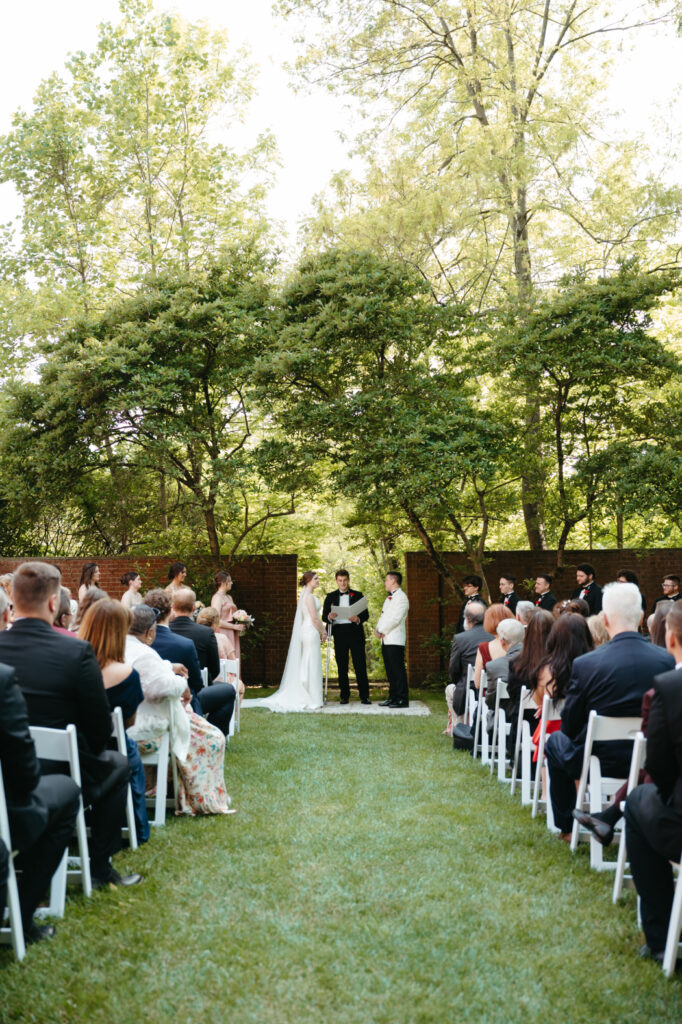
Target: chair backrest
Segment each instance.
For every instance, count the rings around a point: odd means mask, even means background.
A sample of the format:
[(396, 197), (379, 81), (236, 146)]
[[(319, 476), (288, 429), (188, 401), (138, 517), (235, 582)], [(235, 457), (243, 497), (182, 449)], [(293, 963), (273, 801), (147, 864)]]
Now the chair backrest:
[(201, 674), (202, 682), (204, 686), (209, 686), (209, 679), (208, 668), (201, 668)]
[(112, 712), (112, 734), (116, 740), (119, 753), (127, 757), (127, 749), (125, 737), (125, 729), (121, 707), (115, 707)]
[(81, 780), (76, 727), (72, 724), (68, 724), (65, 730), (34, 726), (30, 726), (30, 733), (35, 745), (38, 758), (42, 759), (68, 763), (70, 767), (70, 774), (76, 785), (81, 786)]
[(622, 740), (633, 740), (641, 728), (642, 721), (641, 717), (619, 717), (599, 715), (595, 710), (591, 710), (589, 715), (586, 742), (586, 746), (599, 742)]
[(220, 676), (223, 681), (227, 681), (227, 675), (232, 674), (238, 677), (239, 671), (239, 659), (220, 659)]
[[(12, 848), (7, 808), (1, 764), (0, 765), (0, 838), (11, 855)], [(0, 919), (2, 915), (3, 907), (0, 907)]]
[(627, 788), (628, 795), (638, 784), (640, 770), (643, 768), (646, 754), (646, 740), (643, 733), (640, 730), (635, 736)]

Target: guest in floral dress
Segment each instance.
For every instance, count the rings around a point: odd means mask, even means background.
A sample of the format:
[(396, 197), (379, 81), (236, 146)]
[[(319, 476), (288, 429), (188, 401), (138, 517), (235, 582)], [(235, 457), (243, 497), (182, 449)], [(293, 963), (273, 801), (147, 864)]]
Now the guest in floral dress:
[(225, 790), (224, 773), (225, 738), (221, 731), (193, 711), (190, 704), (191, 693), (188, 687), (185, 667), (167, 662), (151, 647), (156, 633), (156, 610), (143, 604), (133, 610), (130, 631), (126, 641), (125, 660), (139, 672), (145, 699), (138, 709), (135, 725), (131, 731), (143, 755), (157, 751), (159, 733), (169, 730), (172, 754), (176, 757), (179, 773), (179, 787), (176, 814), (227, 814), (229, 799)]
[(227, 640), (231, 651), (230, 658), (240, 660), (240, 633), (244, 631), (246, 625), (232, 621), (234, 614), (238, 609), (230, 593), (233, 581), (230, 574), (220, 570), (214, 577), (216, 591), (211, 600), (211, 606), (218, 611), (219, 619), (218, 633), (223, 635)]

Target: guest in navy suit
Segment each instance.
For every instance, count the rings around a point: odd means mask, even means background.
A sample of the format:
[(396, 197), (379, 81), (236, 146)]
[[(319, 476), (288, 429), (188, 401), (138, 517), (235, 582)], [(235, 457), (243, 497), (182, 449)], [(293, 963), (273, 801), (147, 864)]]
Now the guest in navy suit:
[(192, 708), (197, 714), (201, 715), (227, 735), (236, 697), (235, 687), (228, 683), (219, 683), (204, 688), (198, 654), (193, 640), (172, 631), (169, 626), (172, 603), (172, 597), (164, 590), (157, 589), (149, 591), (145, 596), (144, 603), (158, 611), (156, 635), (151, 647), (164, 659), (170, 661), (176, 671), (178, 665), (187, 669), (188, 685), (192, 693)]
[[(674, 667), (674, 660), (667, 652), (645, 641), (638, 631), (642, 616), (640, 591), (633, 583), (608, 584), (604, 591), (604, 620), (611, 642), (575, 659), (561, 719), (561, 730), (548, 737), (546, 748), (554, 819), (564, 839), (570, 835), (576, 794), (575, 781), (580, 776), (589, 714), (592, 708), (602, 715), (617, 717), (640, 716), (643, 694), (652, 686), (653, 677)], [(632, 744), (628, 740), (596, 746), (594, 751), (601, 760), (603, 774), (623, 779), (628, 775)]]

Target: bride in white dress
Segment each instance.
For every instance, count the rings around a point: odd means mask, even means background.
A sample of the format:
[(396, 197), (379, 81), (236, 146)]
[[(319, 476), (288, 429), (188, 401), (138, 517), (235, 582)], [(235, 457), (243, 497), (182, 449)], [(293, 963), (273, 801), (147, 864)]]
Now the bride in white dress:
[(313, 592), (319, 584), (317, 573), (306, 571), (299, 582), (302, 588), (294, 621), (288, 655), (279, 689), (269, 697), (250, 701), (249, 705), (266, 707), (275, 712), (288, 712), (312, 710), (323, 706), (323, 685), (322, 662), (320, 641), (326, 639), (326, 630), (320, 618), (320, 602)]

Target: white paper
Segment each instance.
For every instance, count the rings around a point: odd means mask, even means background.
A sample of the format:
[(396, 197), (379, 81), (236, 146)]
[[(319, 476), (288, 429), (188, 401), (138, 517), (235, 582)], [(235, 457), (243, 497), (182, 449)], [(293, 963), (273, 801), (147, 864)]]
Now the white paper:
[(368, 608), (366, 597), (363, 597), (351, 605), (345, 606), (331, 606), (331, 613), (336, 613), (337, 618), (334, 620), (335, 622), (348, 620), (354, 616), (358, 616)]

